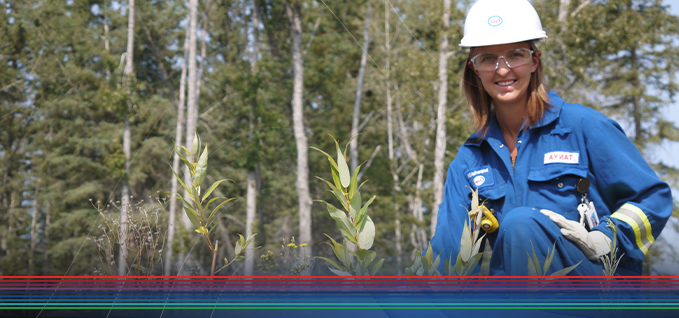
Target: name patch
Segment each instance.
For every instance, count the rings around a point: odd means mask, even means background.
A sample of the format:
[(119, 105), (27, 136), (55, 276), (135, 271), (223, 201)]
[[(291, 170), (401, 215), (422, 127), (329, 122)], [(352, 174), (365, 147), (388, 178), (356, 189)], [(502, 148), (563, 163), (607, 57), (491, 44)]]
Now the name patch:
[(545, 153), (544, 158), (544, 164), (560, 163), (573, 164), (579, 164), (579, 152), (554, 151), (556, 152), (551, 152)]
[(473, 188), (478, 188), (483, 187), (490, 186), (494, 185), (493, 171), (490, 168), (490, 166), (483, 166), (470, 169), (464, 172), (465, 176), (472, 187)]

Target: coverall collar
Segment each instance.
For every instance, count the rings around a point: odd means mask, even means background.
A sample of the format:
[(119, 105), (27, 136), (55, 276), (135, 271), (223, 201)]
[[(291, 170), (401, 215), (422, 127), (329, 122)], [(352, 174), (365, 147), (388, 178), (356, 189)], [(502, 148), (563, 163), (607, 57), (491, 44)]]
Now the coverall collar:
[[(550, 90), (548, 94), (550, 107), (546, 108), (542, 119), (536, 124), (528, 128), (530, 129), (539, 128), (550, 124), (559, 118), (562, 106), (564, 102), (554, 91)], [(491, 113), (491, 117), (490, 126), (488, 132), (485, 136), (482, 136), (480, 132), (476, 132), (469, 137), (465, 143), (465, 145), (474, 146), (480, 146), (483, 141), (487, 140), (501, 130), (495, 117), (495, 113), (494, 109)]]

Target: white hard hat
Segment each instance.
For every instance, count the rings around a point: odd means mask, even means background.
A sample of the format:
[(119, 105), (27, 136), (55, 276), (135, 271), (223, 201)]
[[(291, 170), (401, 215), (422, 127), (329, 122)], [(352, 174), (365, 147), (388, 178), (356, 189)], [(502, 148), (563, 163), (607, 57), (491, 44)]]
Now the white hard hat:
[(464, 47), (473, 47), (494, 45), (527, 41), (548, 38), (542, 27), (540, 19), (534, 7), (526, 0), (478, 0), (471, 8), (467, 15), (464, 26), (464, 35), (459, 46)]

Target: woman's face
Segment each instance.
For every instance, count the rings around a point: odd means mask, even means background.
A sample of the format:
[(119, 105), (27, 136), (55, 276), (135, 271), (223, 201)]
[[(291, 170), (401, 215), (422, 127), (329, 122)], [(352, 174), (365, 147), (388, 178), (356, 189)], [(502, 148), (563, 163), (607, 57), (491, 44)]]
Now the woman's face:
[[(509, 68), (503, 58), (500, 59), (496, 70), (476, 70), (472, 62), (468, 62), (468, 66), (471, 67), (480, 79), (485, 89), (492, 99), (495, 105), (522, 103), (527, 103), (527, 94), (528, 86), (530, 82), (531, 74), (536, 71), (541, 53), (540, 51), (535, 51), (529, 63), (519, 66)], [(524, 48), (531, 49), (527, 42), (516, 43), (488, 46), (476, 48), (475, 54), (486, 53), (492, 52), (501, 55), (509, 50)]]

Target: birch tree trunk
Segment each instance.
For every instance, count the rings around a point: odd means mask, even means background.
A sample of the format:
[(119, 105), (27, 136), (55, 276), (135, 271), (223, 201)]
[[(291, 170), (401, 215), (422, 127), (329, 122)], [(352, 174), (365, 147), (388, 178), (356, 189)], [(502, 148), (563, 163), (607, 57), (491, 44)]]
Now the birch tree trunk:
[(438, 71), (439, 79), (436, 138), (434, 160), (434, 176), (433, 180), (434, 198), (434, 203), (431, 216), (430, 237), (435, 234), (438, 212), (442, 199), (444, 184), (444, 175), (445, 171), (444, 162), (446, 146), (446, 118), (448, 85), (448, 55), (449, 45), (447, 33), (450, 27), (451, 0), (444, 0), (443, 17), (443, 27), (439, 51), (439, 67)]
[[(43, 234), (45, 250), (43, 257), (44, 257), (43, 262), (43, 275), (49, 275), (48, 255), (47, 251), (49, 247), (50, 232), (51, 218), (51, 204), (49, 200), (46, 200), (45, 205), (44, 214), (45, 212), (45, 217), (44, 236)], [(108, 264), (110, 267), (110, 259)]]
[(561, 31), (563, 32), (566, 30), (567, 26), (566, 22), (567, 22), (568, 11), (570, 6), (571, 0), (560, 0), (558, 15), (558, 20), (561, 27)]
[[(420, 191), (422, 187), (422, 178), (424, 166), (421, 162), (418, 166), (418, 175), (416, 185), (416, 193), (415, 195), (413, 216), (417, 218), (419, 222), (424, 222), (424, 219), (422, 209), (422, 200)], [(418, 232), (417, 230), (418, 237), (418, 241), (421, 251), (423, 251), (427, 248), (428, 244), (428, 240), (426, 234), (425, 228), (418, 227)]]
[(363, 43), (363, 51), (361, 57), (357, 82), (356, 96), (353, 111), (351, 135), (350, 148), (350, 172), (352, 173), (358, 165), (358, 139), (356, 135), (359, 133), (359, 127), (360, 107), (362, 96), (364, 76), (365, 76), (365, 71), (370, 42), (369, 33), (369, 28), (371, 12), (371, 4), (368, 3), (367, 8), (363, 33), (364, 40)]
[[(400, 192), (399, 177), (396, 171), (397, 168), (395, 163), (394, 156), (392, 104), (393, 102), (391, 92), (391, 84), (389, 80), (391, 63), (390, 27), (389, 19), (390, 13), (388, 0), (385, 0), (385, 70), (387, 81), (386, 80), (387, 122), (388, 148), (388, 155), (390, 166), (390, 170), (392, 175), (395, 192)], [(395, 232), (395, 243), (397, 262), (397, 266), (400, 274), (400, 268), (402, 268), (402, 247), (401, 243), (402, 237), (401, 229), (400, 212), (398, 205), (395, 201), (394, 206)]]
[[(123, 150), (125, 158), (125, 179), (123, 179), (121, 197), (120, 237), (119, 242), (120, 248), (119, 252), (118, 271), (119, 276), (123, 276), (127, 275), (127, 245), (128, 225), (130, 198), (129, 184), (127, 180), (130, 174), (131, 132), (130, 123), (128, 114), (126, 114), (124, 120), (123, 143)], [(128, 0), (128, 22), (127, 45), (125, 75), (125, 85), (133, 79), (129, 79), (133, 72), (134, 27), (135, 25), (135, 0)], [(128, 107), (131, 111), (131, 102), (128, 100)], [(130, 93), (128, 86), (128, 94)]]
[[(106, 12), (108, 8), (108, 1), (104, 1), (104, 5), (102, 11), (104, 15), (104, 44), (106, 53), (109, 54), (110, 52), (110, 42), (108, 18)], [(111, 74), (110, 70), (107, 66), (105, 73), (105, 77), (106, 81), (110, 81)]]
[(303, 91), (303, 68), (301, 52), (302, 38), (301, 4), (296, 2), (285, 2), (286, 13), (290, 27), (290, 31), (292, 38), (292, 60), (293, 82), (292, 110), (293, 114), (293, 127), (297, 151), (297, 171), (296, 188), (298, 196), (299, 210), (299, 243), (308, 243), (309, 251), (309, 256), (313, 255), (313, 247), (311, 227), (311, 207), (312, 203), (310, 197), (308, 181), (308, 150), (307, 139), (304, 126), (302, 93)]
[(211, 1), (208, 0), (205, 5), (205, 16), (203, 20), (203, 26), (201, 34), (201, 62), (196, 80), (196, 121), (198, 118), (198, 107), (200, 98), (203, 75), (204, 70), (206, 62), (207, 55), (206, 51), (207, 49), (206, 42), (206, 38), (208, 30), (208, 21), (209, 23), (208, 14), (209, 10)]
[[(188, 74), (187, 116), (186, 135), (186, 141), (185, 145), (187, 149), (191, 149), (196, 129), (198, 115), (197, 94), (197, 63), (196, 59), (197, 55), (197, 36), (196, 32), (197, 28), (198, 0), (189, 0), (189, 12), (190, 20), (188, 25), (189, 39)], [(182, 213), (182, 220), (186, 228), (189, 229), (193, 226), (185, 213)], [(188, 167), (184, 168), (184, 182), (192, 182), (192, 180)], [(190, 200), (188, 192), (184, 191), (185, 200)]]
[(38, 202), (39, 188), (39, 180), (36, 180), (36, 185), (32, 216), (30, 233), (31, 241), (30, 245), (29, 266), (29, 275), (35, 275), (35, 251), (37, 240), (37, 231), (36, 227), (38, 216), (39, 206)]
[[(257, 185), (255, 168), (251, 167), (248, 172), (246, 196), (246, 238), (249, 238), (253, 233), (253, 225), (256, 218)], [(250, 48), (249, 55), (252, 76), (255, 76), (257, 69), (257, 61), (259, 53), (258, 33), (259, 19), (257, 4), (253, 0), (251, 13), (252, 17), (252, 39), (250, 42)], [(254, 271), (255, 251), (249, 248), (245, 253), (244, 276), (252, 276)], [(249, 115), (249, 138), (251, 143), (255, 142), (254, 137), (255, 121), (256, 91), (250, 104)]]
[[(177, 106), (177, 118), (175, 140), (175, 147), (182, 145), (182, 140), (185, 117), (185, 105), (186, 83), (188, 52), (188, 42), (189, 32), (186, 32), (184, 44), (184, 62), (182, 68), (180, 79), (179, 96)], [(172, 264), (173, 250), (172, 243), (174, 239), (175, 232), (176, 214), (177, 200), (170, 200), (168, 230), (168, 234), (166, 246), (164, 274), (166, 276), (171, 276)], [(171, 182), (171, 190), (173, 194), (178, 192), (178, 181), (173, 172)], [(175, 172), (179, 171), (180, 160), (178, 155), (175, 151), (173, 158), (173, 168)], [(187, 15), (187, 21), (189, 21), (189, 17)]]

